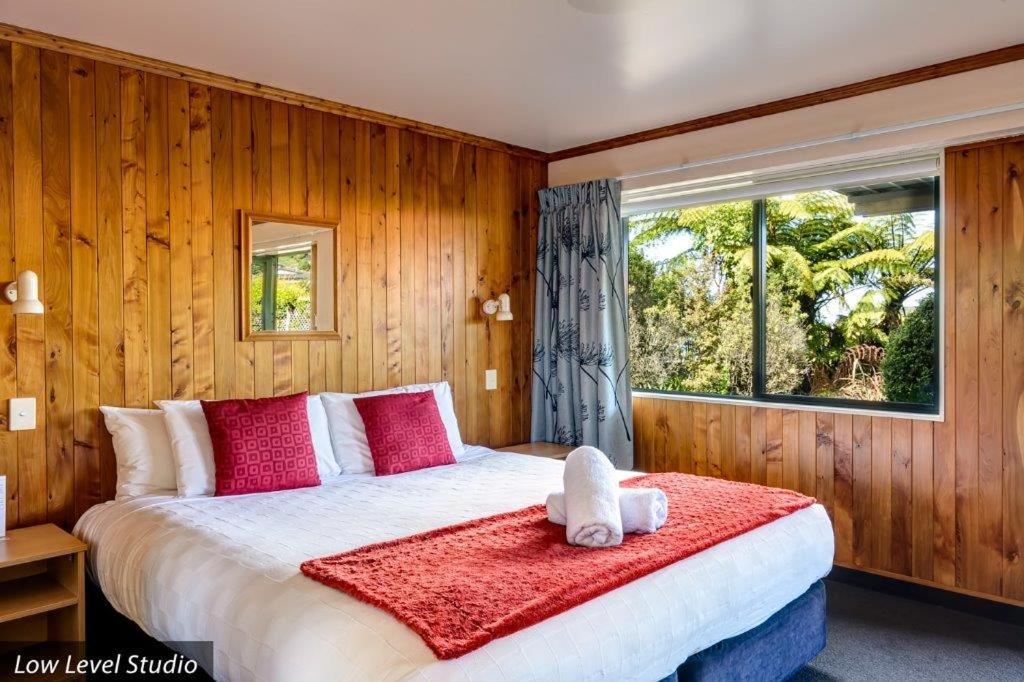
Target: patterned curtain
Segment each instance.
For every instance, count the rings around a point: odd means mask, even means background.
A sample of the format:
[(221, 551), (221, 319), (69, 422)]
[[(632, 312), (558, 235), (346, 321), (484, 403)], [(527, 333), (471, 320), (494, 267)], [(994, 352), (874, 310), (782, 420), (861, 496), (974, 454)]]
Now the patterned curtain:
[(627, 337), (626, 265), (626, 239), (620, 217), (620, 183), (616, 180), (601, 180), (539, 191), (540, 217), (537, 252), (537, 277), (532, 402), (532, 439), (574, 445), (591, 445), (606, 452), (618, 468), (633, 468), (633, 432)]

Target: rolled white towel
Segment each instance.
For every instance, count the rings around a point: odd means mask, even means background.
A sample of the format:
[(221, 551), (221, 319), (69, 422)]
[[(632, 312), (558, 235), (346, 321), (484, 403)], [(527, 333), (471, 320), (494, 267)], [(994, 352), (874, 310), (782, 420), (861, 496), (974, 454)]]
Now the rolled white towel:
[[(621, 488), (618, 492), (623, 533), (653, 533), (663, 525), (667, 519), (668, 503), (664, 492), (656, 488)], [(549, 521), (563, 526), (566, 522), (564, 493), (556, 492), (548, 495), (546, 503)]]
[(566, 536), (569, 544), (595, 548), (616, 546), (622, 542), (623, 533), (618, 494), (618, 486), (611, 462), (601, 451), (589, 446), (583, 446), (574, 450), (566, 457), (563, 481), (565, 496)]

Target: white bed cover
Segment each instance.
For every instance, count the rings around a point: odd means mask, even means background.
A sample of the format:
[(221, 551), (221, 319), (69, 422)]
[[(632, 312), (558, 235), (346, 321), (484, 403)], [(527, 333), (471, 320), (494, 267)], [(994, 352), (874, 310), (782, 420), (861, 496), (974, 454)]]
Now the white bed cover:
[(657, 680), (668, 675), (692, 653), (757, 626), (830, 571), (834, 537), (824, 508), (814, 505), (697, 554), (558, 615), (453, 660), (439, 661), (413, 631), (385, 612), (303, 576), (298, 569), (302, 561), (542, 502), (548, 492), (561, 488), (562, 462), (472, 447), (460, 463), (388, 477), (361, 475), (337, 476), (314, 488), (230, 497), (177, 498), (157, 495), (98, 505), (81, 517), (74, 533), (89, 543), (90, 570), (112, 605), (154, 637), (166, 641), (213, 640), (217, 680)]

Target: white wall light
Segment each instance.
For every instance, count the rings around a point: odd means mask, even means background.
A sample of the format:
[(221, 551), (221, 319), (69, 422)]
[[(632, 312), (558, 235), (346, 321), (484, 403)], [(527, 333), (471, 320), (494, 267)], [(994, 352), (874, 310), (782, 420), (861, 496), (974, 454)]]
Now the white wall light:
[(497, 321), (509, 321), (513, 320), (513, 315), (511, 311), (509, 294), (503, 293), (497, 297), (497, 300), (491, 299), (484, 302), (483, 307), (483, 312), (487, 315), (492, 315), (496, 314)]
[(7, 285), (4, 291), (5, 298), (12, 304), (12, 313), (17, 314), (40, 314), (44, 313), (44, 307), (38, 296), (38, 278), (35, 272), (27, 269), (18, 274), (17, 282), (12, 282)]

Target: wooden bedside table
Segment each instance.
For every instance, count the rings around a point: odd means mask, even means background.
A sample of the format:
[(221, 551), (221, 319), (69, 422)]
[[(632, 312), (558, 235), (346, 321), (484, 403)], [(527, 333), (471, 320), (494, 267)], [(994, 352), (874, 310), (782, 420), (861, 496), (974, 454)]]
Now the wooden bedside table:
[(553, 443), (538, 441), (518, 444), (499, 448), (496, 451), (531, 455), (560, 460), (564, 460), (566, 457), (576, 447)]
[(47, 641), (79, 642), (85, 640), (84, 599), (84, 555), (87, 545), (52, 523), (10, 530), (0, 541), (0, 641), (33, 643)]

